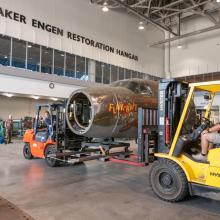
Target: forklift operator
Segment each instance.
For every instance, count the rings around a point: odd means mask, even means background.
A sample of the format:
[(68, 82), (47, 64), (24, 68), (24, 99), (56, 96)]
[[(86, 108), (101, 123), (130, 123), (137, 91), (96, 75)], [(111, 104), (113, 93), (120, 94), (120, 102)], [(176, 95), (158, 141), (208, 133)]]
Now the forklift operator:
[(44, 116), (44, 122), (47, 128), (47, 131), (49, 131), (49, 127), (51, 126), (51, 120), (49, 111), (45, 111)]
[(207, 129), (203, 131), (201, 135), (201, 153), (194, 155), (193, 156), (194, 159), (202, 161), (207, 161), (207, 158), (208, 150), (211, 149), (210, 143), (215, 144), (220, 144), (220, 123), (217, 124), (212, 127)]

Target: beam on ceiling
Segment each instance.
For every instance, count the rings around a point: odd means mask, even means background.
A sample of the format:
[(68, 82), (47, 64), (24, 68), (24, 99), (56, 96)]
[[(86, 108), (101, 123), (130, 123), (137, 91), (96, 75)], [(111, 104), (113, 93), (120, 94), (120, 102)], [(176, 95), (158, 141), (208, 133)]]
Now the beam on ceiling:
[(136, 6), (133, 8), (147, 9), (151, 8), (153, 11), (153, 9), (157, 9), (161, 10), (168, 11), (180, 12), (180, 9), (169, 8), (159, 7), (154, 7), (144, 6), (138, 5), (140, 6)]
[(217, 25), (210, 27), (199, 30), (192, 32), (184, 34), (180, 36), (173, 37), (169, 39), (159, 41), (151, 44), (150, 47), (156, 46), (170, 42), (178, 40), (184, 38), (190, 37), (201, 34), (211, 31), (215, 30), (220, 29), (220, 24), (217, 24)]
[(131, 5), (131, 7), (135, 7), (147, 1), (145, 0), (142, 0), (138, 1), (138, 2)]
[[(178, 0), (176, 1), (175, 1), (169, 4), (163, 6), (163, 9), (174, 6), (183, 2), (185, 1), (183, 0)], [(155, 10), (150, 13), (153, 14), (160, 11), (159, 9)]]
[(152, 0), (149, 0), (148, 5), (147, 16), (149, 17), (152, 5), (150, 4), (152, 4)]
[[(201, 15), (206, 17), (215, 24), (217, 24), (217, 22), (213, 16), (212, 16), (199, 6), (196, 11), (196, 9), (193, 10), (196, 12)], [(191, 0), (192, 5), (195, 6), (198, 4), (195, 0)]]
[(143, 14), (140, 13), (133, 8), (131, 7), (127, 4), (119, 0), (112, 0), (121, 6), (127, 9), (132, 12), (132, 13), (136, 15), (142, 19), (148, 22), (161, 29), (165, 31), (167, 31), (176, 36), (177, 34), (173, 32), (170, 28), (164, 26), (159, 23), (156, 22), (147, 16)]
[(172, 13), (160, 18), (155, 20), (155, 22), (158, 22), (169, 17), (171, 17), (179, 14), (180, 13), (184, 13), (190, 11), (191, 11), (199, 6), (206, 4), (209, 2), (213, 1), (212, 0), (208, 0), (203, 2), (196, 4), (198, 5), (194, 5), (184, 9), (181, 9), (180, 12), (176, 12)]

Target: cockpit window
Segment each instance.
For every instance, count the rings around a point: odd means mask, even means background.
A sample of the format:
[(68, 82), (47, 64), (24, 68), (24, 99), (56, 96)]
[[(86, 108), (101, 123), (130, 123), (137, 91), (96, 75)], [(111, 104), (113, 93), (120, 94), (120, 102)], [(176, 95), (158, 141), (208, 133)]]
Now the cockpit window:
[(140, 94), (149, 96), (153, 96), (153, 92), (152, 89), (148, 83), (144, 82), (127, 81), (118, 81), (111, 84), (111, 85), (115, 87), (124, 87), (128, 89), (137, 94)]
[(144, 95), (152, 96), (153, 94), (152, 90), (150, 86), (146, 84), (142, 84), (140, 85), (141, 89), (140, 87), (140, 93)]

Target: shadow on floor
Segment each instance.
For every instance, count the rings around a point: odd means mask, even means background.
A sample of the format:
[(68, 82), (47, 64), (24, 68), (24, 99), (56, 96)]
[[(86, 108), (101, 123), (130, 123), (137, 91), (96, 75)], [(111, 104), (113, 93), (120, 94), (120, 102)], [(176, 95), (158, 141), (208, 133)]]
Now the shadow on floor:
[(34, 219), (25, 213), (17, 207), (8, 201), (0, 197), (0, 219), (5, 220), (34, 220)]

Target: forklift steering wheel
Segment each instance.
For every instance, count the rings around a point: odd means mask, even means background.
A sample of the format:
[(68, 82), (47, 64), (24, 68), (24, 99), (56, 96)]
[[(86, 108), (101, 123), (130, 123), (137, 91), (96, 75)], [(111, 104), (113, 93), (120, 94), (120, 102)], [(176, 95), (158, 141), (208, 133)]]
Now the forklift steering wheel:
[(201, 121), (201, 125), (200, 126), (203, 131), (209, 127), (211, 126), (212, 122), (207, 118), (203, 117)]

